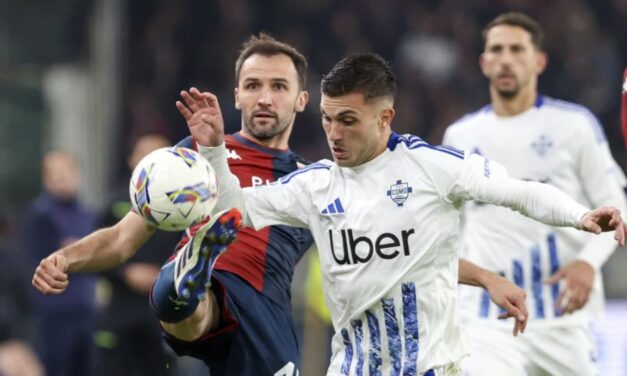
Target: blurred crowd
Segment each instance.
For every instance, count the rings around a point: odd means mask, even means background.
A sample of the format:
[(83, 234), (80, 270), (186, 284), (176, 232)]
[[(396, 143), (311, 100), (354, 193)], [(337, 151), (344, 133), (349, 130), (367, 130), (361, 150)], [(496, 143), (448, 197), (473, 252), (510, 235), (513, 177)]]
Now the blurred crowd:
[(421, 1), (403, 0), (287, 1), (271, 0), (260, 2), (249, 0), (168, 2), (144, 0), (129, 2), (127, 53), (128, 66), (125, 93), (128, 99), (125, 125), (135, 130), (158, 125), (176, 138), (184, 136), (187, 131), (174, 106), (180, 90), (193, 85), (218, 94), (226, 117), (227, 128), (233, 131), (239, 129), (239, 116), (233, 106), (233, 64), (240, 44), (248, 35), (264, 30), (297, 46), (309, 59), (309, 89), (311, 97), (307, 112), (297, 121), (292, 143), (294, 150), (313, 160), (327, 156), (327, 149), (319, 127), (319, 80), (337, 60), (349, 53), (370, 50), (375, 51), (391, 61), (399, 82), (395, 131), (416, 134), (433, 143), (440, 143), (444, 128), (463, 114), (483, 106), (488, 100), (487, 87), (478, 67), (478, 57), (482, 49), (481, 29), (492, 18), (503, 11), (520, 10), (538, 19), (546, 30), (545, 46), (551, 61), (540, 81), (540, 91), (546, 95), (587, 105), (601, 119), (619, 161), (624, 161), (619, 130), (619, 111), (622, 70), (627, 58), (627, 0), (539, 0), (531, 1), (509, 0), (425, 0)]

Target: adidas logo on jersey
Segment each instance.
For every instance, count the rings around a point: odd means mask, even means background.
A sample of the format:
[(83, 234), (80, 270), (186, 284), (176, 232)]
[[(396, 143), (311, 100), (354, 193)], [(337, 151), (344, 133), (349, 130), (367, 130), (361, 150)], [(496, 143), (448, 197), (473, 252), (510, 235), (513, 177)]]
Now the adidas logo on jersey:
[(321, 212), (321, 214), (326, 215), (337, 214), (341, 214), (345, 213), (345, 210), (342, 205), (339, 197), (338, 197), (324, 209)]
[[(408, 257), (410, 253), (409, 244), (409, 237), (416, 232), (412, 229), (402, 230), (400, 237), (392, 233), (384, 233), (379, 235), (373, 240), (366, 236), (360, 236), (355, 238), (351, 229), (342, 229), (340, 232), (342, 240), (342, 248), (337, 253), (334, 244), (334, 231), (329, 229), (329, 238), (332, 255), (336, 262), (341, 265), (346, 264), (353, 264), (366, 263), (371, 260), (374, 255), (376, 255), (383, 259), (393, 259), (399, 256), (402, 250), (402, 254)], [(359, 246), (359, 252), (356, 250)]]

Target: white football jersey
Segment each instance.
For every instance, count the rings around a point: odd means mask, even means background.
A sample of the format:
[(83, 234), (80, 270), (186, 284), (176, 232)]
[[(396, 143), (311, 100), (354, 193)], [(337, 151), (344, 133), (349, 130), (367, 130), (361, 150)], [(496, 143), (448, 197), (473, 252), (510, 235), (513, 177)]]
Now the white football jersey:
[[(429, 145), (416, 136), (392, 134), (385, 152), (365, 164), (352, 168), (340, 167), (329, 161), (321, 161), (298, 170), (269, 185), (243, 189), (239, 198), (232, 198), (232, 204), (243, 209), (245, 223), (258, 229), (275, 223), (310, 228), (319, 252), (325, 297), (336, 332), (332, 342), (332, 357), (328, 375), (386, 374), (419, 374), (460, 360), (466, 354), (457, 306), (459, 212), (465, 199), (473, 198), (517, 208), (549, 223), (574, 226), (587, 210), (552, 187), (510, 179), (503, 168), (477, 155), (467, 155), (451, 147)], [(204, 152), (218, 173), (224, 200), (238, 189), (224, 174), (226, 167), (215, 154)]]
[[(624, 175), (611, 156), (603, 131), (595, 117), (582, 106), (539, 96), (534, 106), (523, 113), (513, 117), (499, 117), (488, 106), (459, 120), (447, 129), (443, 143), (486, 157), (498, 162), (506, 167), (510, 175), (515, 178), (548, 183), (567, 193), (581, 204), (593, 207), (613, 205), (625, 213)], [(590, 320), (602, 311), (604, 301), (601, 276), (597, 274), (591, 297), (586, 307), (572, 315), (561, 315), (555, 301), (560, 293), (560, 285), (547, 285), (542, 282), (562, 267), (578, 258), (590, 262), (597, 270), (617, 246), (612, 234), (608, 233), (597, 236), (567, 228), (555, 228), (536, 222), (504, 208), (471, 202), (465, 206), (461, 257), (505, 276), (526, 290), (531, 325), (560, 325), (575, 321)], [(479, 318), (496, 319), (500, 310), (489, 298), (486, 291), (472, 287), (460, 286), (460, 299), (465, 317), (470, 319)]]

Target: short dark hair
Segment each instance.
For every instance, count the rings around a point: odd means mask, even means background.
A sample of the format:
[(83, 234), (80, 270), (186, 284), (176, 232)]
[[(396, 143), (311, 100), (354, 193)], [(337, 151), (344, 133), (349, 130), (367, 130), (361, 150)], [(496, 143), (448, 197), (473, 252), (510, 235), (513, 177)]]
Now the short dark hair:
[(339, 61), (322, 79), (321, 84), (321, 90), (322, 94), (332, 97), (336, 97), (356, 92), (363, 93), (366, 102), (376, 98), (385, 97), (389, 97), (393, 100), (396, 94), (396, 80), (394, 75), (391, 70), (390, 65), (380, 56), (374, 53), (353, 54)]
[(544, 33), (540, 24), (530, 17), (525, 14), (518, 12), (507, 12), (509, 13), (504, 13), (498, 16), (489, 23), (483, 30), (482, 34), (484, 45), (487, 41), (487, 33), (493, 28), (501, 25), (516, 26), (522, 28), (530, 34), (532, 43), (538, 50), (542, 50), (543, 46)]
[(298, 74), (298, 78), (300, 89), (305, 90), (307, 82), (307, 69), (308, 65), (307, 60), (297, 49), (292, 46), (280, 41), (268, 34), (262, 32), (258, 36), (254, 35), (244, 42), (241, 49), (235, 65), (235, 76), (236, 84), (239, 84), (239, 79), (242, 66), (246, 59), (255, 54), (259, 54), (265, 56), (272, 56), (280, 54), (286, 54), (292, 61)]

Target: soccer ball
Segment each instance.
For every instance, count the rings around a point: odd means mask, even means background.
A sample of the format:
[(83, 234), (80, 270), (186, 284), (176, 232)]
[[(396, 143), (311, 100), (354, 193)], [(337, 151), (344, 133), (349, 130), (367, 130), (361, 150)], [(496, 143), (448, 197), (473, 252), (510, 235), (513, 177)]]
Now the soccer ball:
[(181, 231), (207, 216), (216, 204), (218, 193), (216, 177), (213, 168), (207, 160), (194, 150), (181, 147), (168, 147), (158, 149), (145, 156), (134, 169), (130, 182), (129, 191), (132, 204), (136, 212), (142, 216), (148, 223), (162, 230), (169, 231)]

